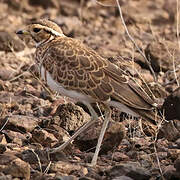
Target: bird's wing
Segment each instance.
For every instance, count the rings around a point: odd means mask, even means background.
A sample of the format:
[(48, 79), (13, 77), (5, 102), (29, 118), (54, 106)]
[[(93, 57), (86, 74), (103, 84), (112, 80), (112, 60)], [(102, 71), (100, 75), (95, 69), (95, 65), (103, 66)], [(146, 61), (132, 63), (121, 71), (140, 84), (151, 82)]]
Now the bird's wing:
[(52, 43), (51, 44), (43, 58), (43, 65), (48, 72), (52, 75), (53, 79), (59, 83), (65, 88), (71, 90), (75, 90), (82, 93), (91, 96), (94, 100), (104, 102), (113, 99), (118, 101), (121, 103), (133, 108), (142, 109), (148, 110), (152, 108), (151, 103), (154, 102), (150, 100), (144, 92), (139, 91), (133, 86), (129, 84), (126, 78), (120, 68), (101, 57), (93, 50), (87, 47), (80, 42), (70, 38), (60, 38), (59, 40)]

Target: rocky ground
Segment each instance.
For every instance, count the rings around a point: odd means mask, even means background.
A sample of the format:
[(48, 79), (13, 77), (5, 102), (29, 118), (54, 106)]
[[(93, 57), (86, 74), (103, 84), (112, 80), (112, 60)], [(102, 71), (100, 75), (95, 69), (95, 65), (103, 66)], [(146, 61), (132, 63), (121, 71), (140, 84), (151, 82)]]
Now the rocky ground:
[[(66, 180), (77, 179), (85, 180), (96, 179), (144, 180), (167, 179), (180, 179), (180, 90), (178, 89), (180, 81), (180, 44), (178, 44), (179, 32), (176, 0), (121, 0), (120, 2), (125, 22), (130, 33), (140, 48), (150, 61), (157, 78), (155, 82), (147, 64), (127, 35), (120, 19), (118, 9), (114, 7), (101, 6), (92, 0), (0, 0), (0, 7), (0, 179), (6, 180), (19, 179), (47, 180), (56, 179)], [(23, 27), (30, 22), (40, 18), (50, 18), (59, 24), (66, 35), (80, 40), (95, 50), (102, 56), (121, 67), (141, 84), (144, 89), (150, 88), (160, 105), (166, 108), (165, 116), (172, 121), (159, 123), (155, 126), (140, 119), (132, 119), (114, 109), (111, 122), (106, 133), (98, 161), (98, 166), (89, 168), (86, 163), (90, 162), (95, 148), (102, 123), (102, 118), (87, 131), (80, 136), (61, 153), (47, 154), (49, 148), (55, 147), (65, 141), (80, 127), (90, 119), (87, 109), (80, 103), (56, 94), (50, 90), (41, 80), (32, 73), (34, 67), (33, 54), (35, 49), (33, 42), (25, 43), (16, 36), (15, 31)]]

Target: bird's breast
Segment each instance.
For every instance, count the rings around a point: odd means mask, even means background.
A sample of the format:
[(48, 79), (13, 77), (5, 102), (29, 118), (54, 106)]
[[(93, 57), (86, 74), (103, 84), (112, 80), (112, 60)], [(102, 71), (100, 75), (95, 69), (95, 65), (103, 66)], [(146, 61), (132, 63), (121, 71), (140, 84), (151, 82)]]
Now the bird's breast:
[(52, 78), (51, 74), (45, 69), (43, 65), (42, 65), (38, 68), (40, 68), (40, 73), (43, 80), (45, 80), (45, 81), (50, 88), (52, 90), (59, 93), (64, 96), (66, 96), (79, 101), (85, 101), (94, 102), (94, 100), (90, 97), (77, 91), (73, 90), (69, 90), (64, 87), (62, 86), (64, 85), (62, 85)]

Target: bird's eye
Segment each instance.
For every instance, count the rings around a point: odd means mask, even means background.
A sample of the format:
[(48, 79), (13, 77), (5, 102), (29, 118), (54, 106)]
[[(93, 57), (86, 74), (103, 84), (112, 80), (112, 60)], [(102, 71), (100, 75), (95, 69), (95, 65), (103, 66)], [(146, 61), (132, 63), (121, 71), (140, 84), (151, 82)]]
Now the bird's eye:
[(32, 30), (36, 33), (40, 31), (42, 29), (38, 28), (35, 28)]

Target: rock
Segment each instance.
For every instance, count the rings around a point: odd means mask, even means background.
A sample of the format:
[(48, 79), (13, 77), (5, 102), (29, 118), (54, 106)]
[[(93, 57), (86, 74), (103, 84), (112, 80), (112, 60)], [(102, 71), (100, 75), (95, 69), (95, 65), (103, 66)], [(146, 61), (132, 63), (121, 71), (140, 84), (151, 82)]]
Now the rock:
[(40, 143), (42, 145), (46, 147), (53, 147), (58, 141), (52, 133), (49, 133), (45, 130), (41, 129), (37, 130), (39, 129), (35, 129), (32, 133), (32, 142), (36, 143)]
[[(78, 178), (74, 176), (56, 176), (56, 179), (65, 180), (80, 180), (82, 178)], [(85, 180), (86, 180), (86, 178), (84, 179)], [(91, 180), (90, 178), (89, 180)], [(88, 180), (89, 179), (87, 179), (87, 180)]]
[(0, 91), (4, 91), (5, 89), (5, 84), (3, 80), (0, 80)]
[(5, 66), (7, 67), (0, 68), (0, 79), (5, 80), (9, 80), (13, 78), (13, 76), (14, 78), (17, 73), (14, 69), (9, 66)]
[(60, 142), (60, 144), (68, 140), (70, 137), (69, 133), (67, 131), (60, 127), (56, 124), (52, 124), (50, 125), (46, 127), (48, 128), (46, 128), (49, 133), (52, 133), (55, 137), (56, 138), (57, 138), (59, 144)]
[(179, 156), (176, 160), (174, 166), (176, 169), (176, 171), (180, 173), (180, 153)]
[(4, 144), (0, 144), (0, 154), (3, 154), (6, 150), (6, 146)]
[(179, 149), (180, 147), (180, 139), (179, 137), (176, 141), (176, 143)]
[(33, 149), (29, 150), (25, 150), (21, 152), (16, 154), (16, 156), (23, 160), (24, 161), (32, 165), (36, 164), (34, 165), (38, 166), (39, 159), (41, 163), (44, 164), (48, 164), (49, 162), (48, 155), (47, 151), (41, 150), (36, 148), (35, 150)]
[(23, 97), (19, 96), (15, 96), (14, 93), (5, 91), (0, 91), (0, 103), (3, 103), (8, 104), (9, 103), (9, 99), (11, 99), (11, 102), (12, 104), (15, 103), (13, 104), (18, 103), (22, 101)]
[(79, 2), (77, 1), (65, 0), (67, 1), (61, 1), (60, 6), (60, 10), (62, 15), (65, 16), (72, 16), (70, 17), (77, 16), (78, 14), (78, 7), (77, 9), (75, 5), (76, 5), (78, 4), (79, 6)]
[(29, 164), (28, 164), (15, 156), (11, 154), (5, 153), (7, 154), (4, 154), (0, 155), (0, 172), (4, 172), (2, 173), (10, 175), (13, 177), (19, 178), (23, 178), (27, 180), (31, 179), (30, 178), (30, 168)]
[(106, 171), (110, 177), (110, 179), (117, 179), (122, 176), (126, 176), (131, 178), (135, 180), (145, 180), (150, 178), (151, 176), (150, 172), (142, 167), (141, 167), (139, 163), (133, 162), (127, 162), (125, 163), (121, 163), (117, 165), (116, 165), (108, 170)]
[(56, 116), (56, 114), (59, 114), (57, 113), (56, 112), (58, 107), (61, 105), (68, 103), (72, 103), (72, 100), (67, 97), (65, 97), (61, 96), (61, 97), (54, 101), (51, 106), (52, 109), (50, 114)]
[(72, 18), (69, 18), (65, 16), (60, 16), (62, 17), (58, 17), (57, 16), (56, 21), (58, 24), (62, 24), (63, 31), (65, 34), (66, 35), (69, 37), (74, 37), (74, 33), (76, 32), (78, 28), (82, 26), (82, 22), (80, 20), (77, 16), (72, 16)]
[(174, 166), (170, 165), (166, 167), (165, 166), (164, 174), (163, 175), (165, 179), (169, 180), (173, 179), (177, 179), (177, 174), (175, 170)]
[[(129, 4), (124, 3), (126, 4), (124, 5), (123, 3), (123, 8), (124, 12), (127, 12), (124, 16), (126, 17), (126, 23), (127, 25), (132, 24), (147, 24), (150, 20), (154, 26), (158, 24), (166, 24), (169, 20), (170, 19), (169, 15), (166, 11), (162, 9), (163, 2), (161, 1), (155, 2), (159, 4), (155, 7), (151, 6), (151, 8), (148, 7), (149, 3), (146, 1), (134, 1)], [(129, 13), (128, 10), (129, 8), (133, 10), (130, 12)], [(140, 6), (141, 6), (141, 9), (137, 8)], [(153, 13), (150, 12), (153, 10)]]
[(58, 162), (52, 163), (50, 167), (50, 171), (52, 172), (56, 172), (66, 175), (66, 174), (71, 175), (75, 174), (76, 173), (81, 174), (81, 176), (83, 175), (85, 176), (88, 172), (87, 168), (84, 167), (79, 165), (80, 164), (75, 164), (67, 162), (59, 161)]
[(0, 179), (3, 180), (12, 180), (13, 179), (11, 175), (5, 175), (4, 173), (0, 172)]
[(25, 142), (27, 138), (26, 139), (26, 134), (22, 134), (22, 133), (9, 130), (3, 130), (2, 132), (5, 134), (9, 142), (21, 145), (22, 147), (23, 143), (24, 142)]
[(60, 126), (68, 131), (74, 131), (78, 129), (80, 127), (85, 123), (89, 121), (90, 119), (89, 113), (88, 115), (81, 107), (77, 106), (72, 103), (66, 103), (68, 104), (63, 104), (58, 107), (55, 114), (57, 117), (57, 114), (60, 118), (61, 122)]
[(147, 46), (147, 47), (145, 50), (146, 57), (150, 60), (152, 67), (153, 68), (155, 72), (159, 72), (160, 70), (165, 72), (170, 69), (173, 70), (173, 60), (175, 64), (175, 68), (180, 62), (179, 60), (180, 58), (179, 53), (180, 55), (180, 53), (178, 45), (173, 42), (169, 41), (165, 41), (163, 42), (153, 42)]
[(108, 127), (105, 133), (104, 139), (103, 141), (103, 145), (102, 145), (100, 153), (104, 154), (111, 150), (111, 151), (118, 147), (120, 144), (122, 140), (125, 136), (126, 135), (126, 131), (124, 126), (123, 123), (119, 122), (112, 122), (114, 121), (110, 122)]
[(169, 153), (166, 152), (158, 152), (157, 155), (160, 161), (167, 158), (167, 154)]
[[(111, 122), (110, 122), (108, 127), (105, 133), (102, 145), (101, 146), (100, 154), (105, 154), (109, 151), (114, 149), (120, 144), (122, 140), (125, 136), (125, 128), (123, 124), (119, 122), (115, 122), (113, 121)], [(103, 122), (101, 121), (99, 121), (93, 125), (87, 130), (79, 135), (75, 141), (74, 143), (76, 144), (81, 151), (86, 151), (90, 149), (94, 150), (95, 149), (91, 149), (96, 146), (102, 126)]]
[(180, 129), (177, 128), (174, 121), (169, 121), (171, 122), (166, 122), (163, 124), (161, 129), (159, 129), (161, 130), (159, 131), (163, 133), (163, 137), (171, 141), (176, 141), (179, 137), (180, 139)]
[(36, 171), (32, 173), (31, 178), (31, 179), (36, 180), (62, 180), (57, 178), (54, 176), (57, 174), (53, 173), (49, 173), (51, 174), (46, 173), (38, 172), (40, 171)]
[(180, 87), (178, 88), (171, 94), (166, 98), (162, 107), (162, 112), (164, 115), (166, 120), (168, 120), (179, 119), (180, 121), (180, 109), (179, 111), (180, 107)]
[(116, 177), (111, 180), (134, 180), (132, 178), (125, 176), (121, 176), (117, 177), (116, 179)]
[(118, 152), (114, 152), (113, 155), (113, 160), (117, 162), (124, 161), (129, 161), (130, 160), (128, 156), (124, 153)]
[(12, 51), (12, 50), (16, 51), (20, 51), (24, 50), (25, 46), (19, 39), (15, 39), (14, 37), (16, 37), (8, 32), (4, 31), (0, 31), (0, 50), (3, 51)]
[(180, 149), (169, 149), (168, 153), (168, 157), (174, 161), (178, 159), (180, 155)]
[(22, 130), (20, 131), (29, 132), (33, 131), (36, 126), (38, 126), (38, 120), (39, 122), (38, 118), (28, 116), (18, 115), (11, 115), (13, 116), (9, 116), (7, 120), (7, 118), (3, 118), (5, 119), (1, 120), (0, 125), (4, 124), (8, 119), (8, 122), (6, 126), (5, 127), (5, 128), (9, 128), (13, 130), (14, 127), (17, 127), (15, 128)]

